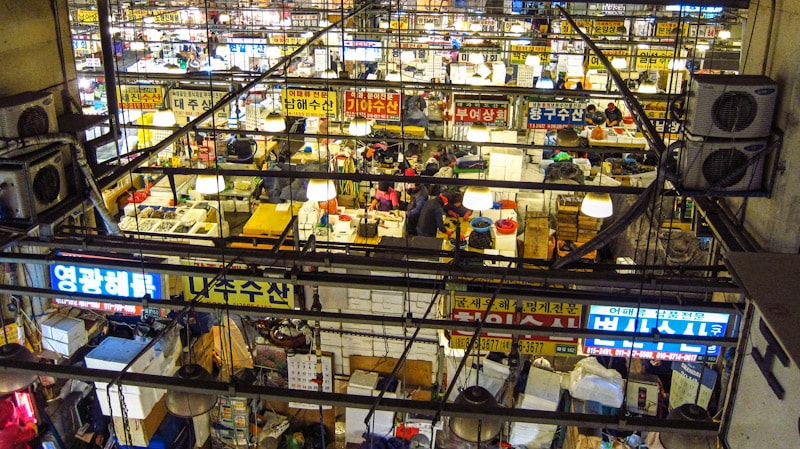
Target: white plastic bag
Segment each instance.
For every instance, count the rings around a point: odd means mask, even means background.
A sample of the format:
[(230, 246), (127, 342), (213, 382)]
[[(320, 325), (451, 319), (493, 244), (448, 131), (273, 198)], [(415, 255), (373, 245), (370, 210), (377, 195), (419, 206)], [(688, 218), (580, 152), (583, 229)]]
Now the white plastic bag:
[(616, 370), (604, 368), (594, 357), (588, 357), (578, 362), (575, 368), (570, 374), (569, 391), (573, 398), (598, 402), (605, 406), (619, 408), (622, 404), (624, 397), (624, 388), (622, 376)]

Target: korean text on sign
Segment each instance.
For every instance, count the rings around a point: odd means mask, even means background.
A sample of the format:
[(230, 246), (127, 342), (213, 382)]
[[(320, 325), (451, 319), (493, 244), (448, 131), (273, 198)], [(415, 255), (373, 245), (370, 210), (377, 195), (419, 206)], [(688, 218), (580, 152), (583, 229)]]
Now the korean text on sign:
[(161, 285), (162, 281), (160, 275), (148, 273), (70, 265), (64, 264), (56, 264), (51, 266), (51, 284), (55, 290), (78, 293), (142, 298), (147, 294), (152, 298), (157, 299), (162, 297)]
[[(221, 91), (213, 91), (213, 101), (211, 92), (206, 90), (175, 89), (170, 92), (170, 102), (178, 124), (182, 125), (186, 123), (187, 119), (195, 117), (212, 108), (214, 104), (227, 94), (227, 92)], [(228, 113), (228, 105), (227, 105), (216, 111), (216, 118), (227, 123)]]
[[(522, 312), (519, 324), (540, 327), (565, 328), (580, 328), (582, 307), (576, 304), (527, 300), (521, 302)], [(531, 335), (521, 334), (519, 338), (519, 353), (524, 354), (563, 355), (577, 355), (578, 339), (573, 337), (562, 337)]]
[[(453, 299), (451, 316), (454, 321), (473, 322), (480, 320), (493, 324), (514, 324), (514, 318), (516, 307), (516, 300), (501, 298), (497, 298), (493, 304), (491, 311), (487, 314), (484, 314), (489, 304), (490, 298), (475, 297), (455, 295)], [(489, 351), (509, 352), (512, 347), (513, 338), (511, 334), (493, 333), (485, 332), (480, 335), (480, 351)], [(457, 349), (466, 349), (472, 336), (471, 332), (452, 331), (450, 346)]]
[(163, 103), (163, 89), (159, 86), (122, 86), (118, 88), (118, 95), (120, 107), (131, 109), (155, 109)]
[(563, 102), (528, 102), (528, 111), (527, 128), (532, 129), (559, 129), (574, 126), (582, 126), (584, 122), (585, 109), (579, 104)]
[(479, 122), (483, 124), (506, 127), (508, 119), (508, 104), (493, 104), (477, 102), (463, 101), (456, 101), (454, 107), (454, 120), (456, 124), (467, 124)]
[(334, 118), (336, 107), (336, 93), (330, 91), (298, 89), (283, 89), (281, 92), (281, 99), (286, 115), (298, 117), (321, 117)]
[(276, 283), (261, 281), (233, 279), (220, 279), (211, 284), (211, 278), (190, 276), (184, 278), (184, 287), (188, 300), (200, 294), (203, 302), (210, 303), (251, 306), (289, 309), (294, 307), (294, 297), (292, 285), (283, 283)]
[(401, 95), (397, 93), (373, 92), (363, 92), (345, 91), (345, 116), (352, 117), (360, 116), (368, 119), (391, 120), (400, 120), (400, 111)]
[[(677, 335), (695, 337), (724, 337), (731, 314), (709, 312), (610, 306), (591, 306), (587, 327), (592, 330), (650, 333), (656, 331), (665, 335)], [(589, 355), (606, 355), (618, 357), (629, 357), (678, 361), (714, 361), (720, 352), (720, 347), (713, 345), (708, 346), (697, 344), (673, 343), (627, 340), (595, 339), (586, 339), (583, 350)]]

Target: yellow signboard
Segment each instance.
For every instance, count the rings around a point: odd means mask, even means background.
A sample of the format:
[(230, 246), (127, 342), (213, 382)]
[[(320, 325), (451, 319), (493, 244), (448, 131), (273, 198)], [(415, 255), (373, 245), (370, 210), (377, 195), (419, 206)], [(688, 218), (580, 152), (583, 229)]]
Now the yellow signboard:
[[(226, 304), (232, 305), (271, 308), (292, 309), (294, 305), (294, 293), (292, 284), (268, 282), (253, 279), (243, 280), (238, 280), (222, 278), (211, 284), (211, 278), (192, 276), (183, 276), (184, 293), (187, 300), (192, 300), (196, 295), (201, 295), (201, 301), (205, 303)], [(208, 266), (221, 269), (221, 264), (210, 262), (195, 262), (195, 266)]]
[(678, 22), (659, 22), (656, 25), (655, 37), (675, 37), (677, 33), (676, 31), (678, 27)]
[(667, 70), (669, 67), (669, 63), (674, 57), (674, 50), (644, 49), (638, 49), (636, 57), (636, 63), (634, 69), (639, 71), (650, 70)]
[(281, 92), (281, 99), (286, 115), (298, 117), (321, 117), (334, 118), (336, 106), (336, 93), (332, 91), (318, 90), (294, 89), (283, 89)]
[[(212, 94), (209, 90), (195, 89), (173, 89), (170, 93), (170, 104), (179, 125), (184, 125), (190, 119), (198, 116), (212, 107), (214, 103), (218, 101), (228, 93), (225, 91), (214, 91), (212, 100)], [(215, 118), (223, 123), (227, 123), (229, 110), (229, 105), (225, 105), (216, 111)]]
[(595, 35), (616, 35), (623, 34), (625, 28), (624, 21), (620, 20), (595, 20), (593, 26), (592, 30)]
[(90, 23), (98, 23), (99, 19), (97, 10), (92, 10), (78, 9), (77, 12), (77, 22), (85, 24)]
[[(456, 321), (474, 322), (480, 320), (493, 324), (513, 324), (517, 301), (512, 299), (498, 298), (494, 301), (491, 311), (484, 316), (491, 298), (455, 295), (453, 297), (452, 308), (452, 319)], [(500, 334), (483, 332), (479, 339), (479, 346), (481, 351), (509, 352), (512, 348), (513, 338), (512, 334)], [(450, 343), (452, 348), (461, 349), (466, 349), (472, 337), (472, 332), (452, 331)]]
[(172, 12), (162, 11), (164, 12), (159, 11), (158, 13), (154, 14), (154, 23), (161, 24), (177, 24), (182, 23), (181, 18), (179, 12)]
[[(592, 33), (592, 21), (588, 20), (576, 20), (575, 22), (579, 28), (580, 28), (586, 33)], [(561, 34), (577, 34), (577, 31), (573, 29), (570, 23), (565, 20), (561, 20)]]
[(546, 45), (511, 45), (510, 64), (525, 64), (526, 58), (529, 55), (539, 55), (542, 61), (548, 61), (551, 50), (551, 47)]
[[(564, 328), (581, 328), (581, 320), (582, 306), (577, 304), (550, 302), (531, 300), (521, 300), (521, 306), (522, 312), (519, 324), (541, 327)], [(519, 354), (556, 355), (577, 355), (579, 343), (577, 338), (569, 337), (537, 336), (521, 334), (519, 338)]]
[(117, 91), (120, 107), (128, 109), (157, 109), (158, 106), (163, 104), (163, 89), (159, 86), (118, 86)]
[[(616, 56), (626, 58), (629, 66), (633, 64), (632, 63), (629, 58), (630, 56), (630, 51), (626, 49), (601, 49), (604, 55), (610, 60), (611, 58)], [(589, 69), (600, 70), (605, 70), (606, 68), (600, 61), (598, 55), (590, 51), (589, 55), (588, 66)]]

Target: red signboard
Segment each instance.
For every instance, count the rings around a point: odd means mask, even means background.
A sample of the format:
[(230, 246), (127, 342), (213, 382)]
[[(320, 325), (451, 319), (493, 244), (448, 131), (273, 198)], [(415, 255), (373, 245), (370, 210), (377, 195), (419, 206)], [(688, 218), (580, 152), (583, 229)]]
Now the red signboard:
[(461, 124), (482, 123), (487, 125), (503, 127), (507, 126), (508, 120), (508, 103), (489, 102), (474, 100), (456, 100), (454, 104), (454, 120), (456, 124)]
[(345, 91), (345, 116), (352, 118), (354, 117), (361, 116), (367, 119), (389, 120), (398, 121), (401, 119), (400, 111), (401, 99), (401, 94), (397, 93), (373, 92), (365, 92)]

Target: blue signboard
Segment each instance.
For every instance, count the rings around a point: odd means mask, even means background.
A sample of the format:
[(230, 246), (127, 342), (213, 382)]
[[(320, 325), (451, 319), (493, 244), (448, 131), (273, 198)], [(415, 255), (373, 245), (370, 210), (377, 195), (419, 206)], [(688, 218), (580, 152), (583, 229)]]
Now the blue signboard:
[[(696, 337), (724, 337), (731, 317), (729, 313), (722, 313), (612, 306), (602, 306), (594, 305), (590, 307), (587, 327), (592, 330), (650, 333), (655, 330), (664, 335), (678, 335)], [(720, 353), (720, 347), (696, 344), (643, 341), (589, 338), (584, 341), (584, 353), (591, 355), (637, 358), (687, 362), (702, 361), (707, 362), (716, 360)]]
[(50, 267), (52, 289), (61, 291), (78, 293), (140, 298), (148, 294), (154, 299), (162, 299), (162, 279), (160, 274), (138, 272), (114, 269), (79, 266), (68, 264), (55, 264)]
[(563, 102), (528, 102), (527, 129), (559, 129), (568, 127), (583, 126), (585, 123), (585, 106), (579, 103)]

